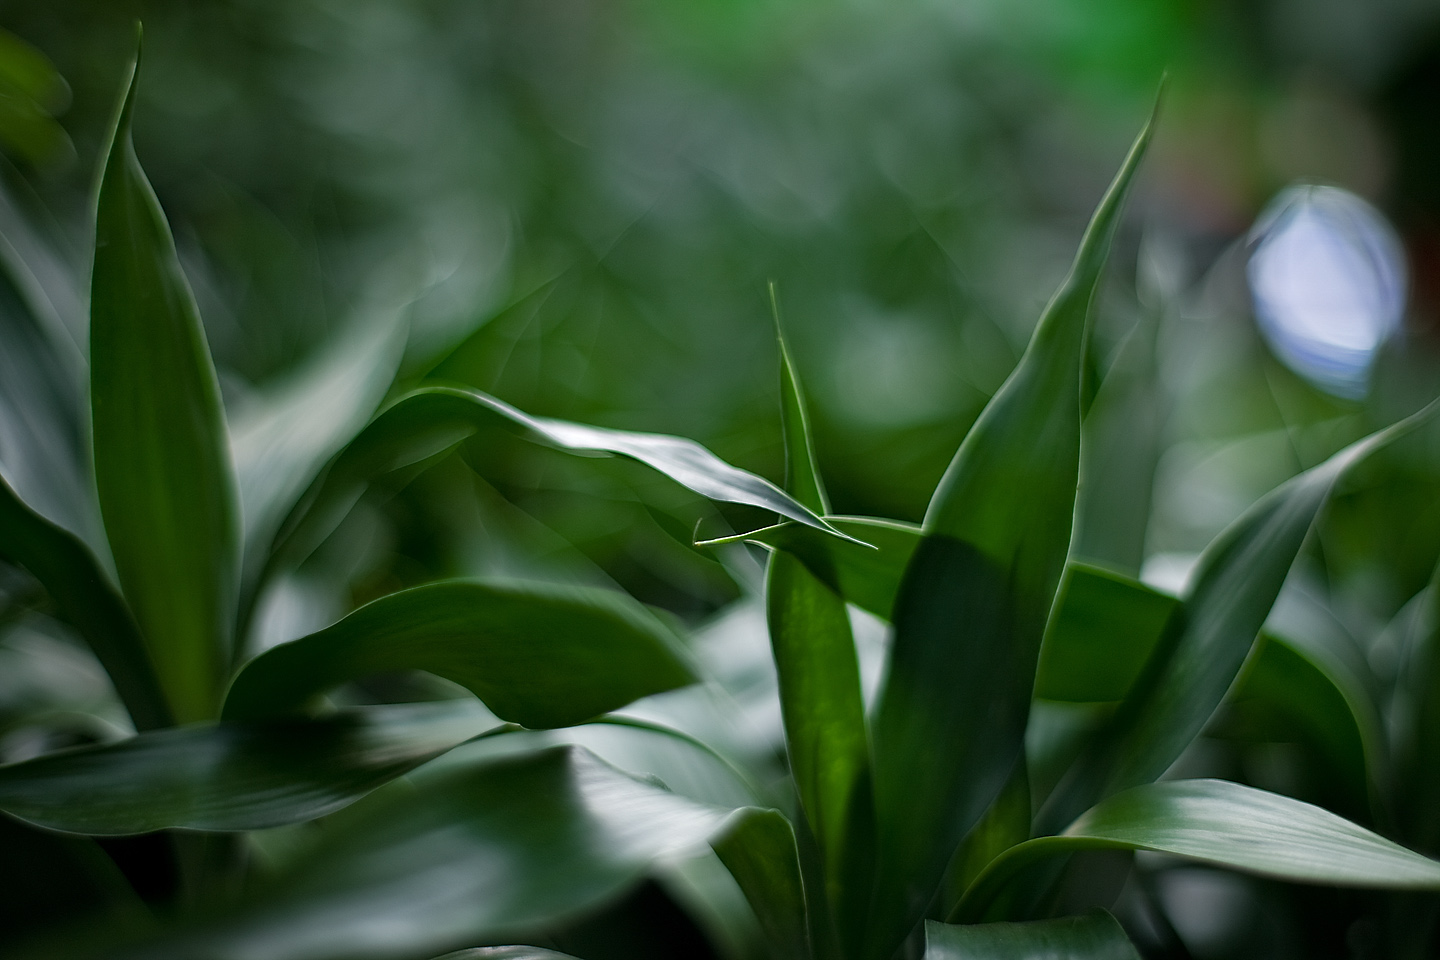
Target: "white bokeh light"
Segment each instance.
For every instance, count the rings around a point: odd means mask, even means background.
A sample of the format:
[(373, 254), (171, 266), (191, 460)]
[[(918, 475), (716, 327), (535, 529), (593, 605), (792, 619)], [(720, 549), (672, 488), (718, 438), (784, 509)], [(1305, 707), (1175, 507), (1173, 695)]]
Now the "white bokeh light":
[(1333, 394), (1354, 398), (1365, 395), (1374, 351), (1400, 326), (1406, 299), (1406, 274), (1403, 250), (1394, 229), (1374, 207), (1348, 191), (1327, 186), (1299, 186), (1286, 189), (1264, 211), (1252, 231), (1248, 275), (1257, 321), (1277, 356), (1295, 371)]

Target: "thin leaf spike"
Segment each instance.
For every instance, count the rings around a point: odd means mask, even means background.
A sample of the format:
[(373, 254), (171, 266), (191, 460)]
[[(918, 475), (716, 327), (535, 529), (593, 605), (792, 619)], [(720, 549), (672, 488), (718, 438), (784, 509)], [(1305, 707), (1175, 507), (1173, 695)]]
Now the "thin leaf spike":
[(91, 302), (91, 391), (95, 476), (103, 520), (119, 579), (177, 720), (186, 722), (214, 716), (231, 647), (239, 568), (239, 513), (218, 384), (193, 294), (182, 272), (167, 221), (135, 155), (131, 135), (139, 62), (139, 53), (118, 115), (99, 188)]
[(964, 440), (930, 503), (921, 541), (903, 579), (895, 604), (895, 641), (873, 724), (877, 841), (872, 900), (864, 957), (887, 958), (920, 918), (935, 893), (953, 851), (999, 793), (1021, 755), (1039, 648), (1069, 548), (1080, 457), (1081, 375), (1090, 308), (1123, 203), (1150, 138), (1154, 117), (1138, 137), (1087, 228), (1072, 270), (1042, 315), (1026, 352)]
[(775, 324), (780, 362), (780, 385), (782, 424), (786, 457), (786, 490), (807, 508), (822, 516), (830, 512), (829, 501), (817, 466), (804, 396), (785, 341), (775, 281), (770, 281), (768, 289), (773, 320)]

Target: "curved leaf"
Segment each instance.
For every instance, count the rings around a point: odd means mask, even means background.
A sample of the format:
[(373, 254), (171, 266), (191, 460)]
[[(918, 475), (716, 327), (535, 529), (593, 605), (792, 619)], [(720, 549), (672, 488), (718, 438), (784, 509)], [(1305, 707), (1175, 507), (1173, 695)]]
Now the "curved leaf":
[(811, 956), (807, 922), (806, 900), (794, 831), (789, 821), (777, 810), (745, 808), (736, 812), (721, 833), (711, 841), (714, 850), (739, 885), (754, 910), (767, 939), (777, 957), (800, 958)]
[(308, 820), (329, 814), (495, 724), (495, 719), (480, 705), (468, 700), (369, 707), (319, 719), (194, 725), (146, 733), (117, 743), (68, 750), (0, 768), (0, 810), (24, 821), (53, 830), (85, 835), (118, 836), (174, 828), (210, 831), (255, 830)]
[(816, 462), (806, 407), (799, 380), (790, 357), (781, 322), (776, 285), (772, 280), (769, 285), (769, 295), (776, 332), (780, 364), (781, 419), (786, 455), (786, 488), (800, 503), (821, 516), (829, 513), (829, 501)]
[(130, 131), (138, 71), (138, 58), (118, 116), (100, 187), (91, 299), (91, 392), (95, 475), (102, 515), (123, 591), (137, 620), (174, 713), (182, 722), (213, 717), (230, 653), (239, 569), (239, 520), (218, 384), (195, 302), (182, 271), (166, 219), (134, 153)]
[(909, 565), (894, 606), (895, 639), (873, 720), (873, 763), (878, 834), (872, 912), (864, 955), (888, 957), (925, 911), (957, 846), (997, 796), (1020, 757), (1040, 645), (1069, 548), (1080, 458), (1081, 376), (1091, 304), (1126, 195), (1151, 134), (1153, 119), (1141, 132), (1088, 226), (1070, 273), (1040, 319), (1026, 353), (968, 433), (933, 496), (924, 523), (924, 537)]
[(486, 763), (454, 765), (430, 775), (414, 774), (414, 789), (380, 793), (356, 805), (324, 829), (318, 844), (258, 895), (221, 919), (125, 954), (134, 957), (294, 960), (348, 956), (411, 955), (478, 940), (506, 939), (592, 908), (639, 879), (654, 860), (699, 852), (731, 811), (699, 804), (609, 767), (581, 749), (554, 748)]
[(492, 947), (473, 948), (454, 952), (434, 959), (436, 960), (579, 960), (570, 955), (532, 946), (498, 946)]
[(1440, 406), (1434, 403), (1417, 414), (1355, 443), (1271, 492), (1231, 525), (1205, 550), (1192, 585), (1143, 675), (1117, 713), (1111, 727), (1067, 774), (1036, 822), (1039, 833), (1056, 832), (1096, 800), (1129, 787), (1158, 779), (1209, 723), (1241, 669), (1317, 514), (1326, 502), (1336, 482), (1348, 467), (1429, 419)]
[(927, 921), (924, 960), (1140, 960), (1138, 952), (1113, 916), (1102, 910), (1094, 910), (1084, 915), (1019, 923), (993, 923), (959, 926)]
[(525, 438), (571, 452), (613, 454), (637, 460), (699, 494), (713, 500), (739, 503), (766, 509), (841, 537), (846, 536), (769, 481), (729, 464), (695, 441), (667, 435), (621, 431), (531, 416), (491, 396), (470, 388), (433, 386), (414, 390), (387, 408), (357, 436), (291, 514), (276, 548), (303, 558), (329, 534), (363, 492), (369, 479), (419, 462), (445, 450), (485, 427), (517, 428)]
[(534, 728), (567, 727), (623, 706), (639, 698), (692, 683), (696, 679), (673, 633), (638, 603), (613, 590), (533, 584), (448, 581), (410, 589), (378, 599), (318, 633), (271, 648), (247, 664), (231, 686), (224, 708), (225, 719), (252, 719), (298, 712), (319, 694), (342, 683), (383, 672), (423, 669), (467, 687), (501, 718)]
[(1321, 808), (1272, 793), (1220, 780), (1181, 780), (1142, 785), (1114, 795), (1081, 816), (1062, 835), (1031, 840), (1012, 848), (989, 867), (972, 886), (950, 919), (964, 921), (980, 920), (994, 897), (1026, 867), (1046, 858), (1089, 849), (1147, 850), (1286, 881), (1385, 889), (1440, 890), (1440, 862), (1424, 857)]
[(174, 719), (128, 608), (112, 587), (96, 559), (78, 538), (30, 510), (0, 477), (0, 557), (25, 568), (46, 588), (60, 616), (78, 630), (104, 667), (138, 730), (168, 726)]

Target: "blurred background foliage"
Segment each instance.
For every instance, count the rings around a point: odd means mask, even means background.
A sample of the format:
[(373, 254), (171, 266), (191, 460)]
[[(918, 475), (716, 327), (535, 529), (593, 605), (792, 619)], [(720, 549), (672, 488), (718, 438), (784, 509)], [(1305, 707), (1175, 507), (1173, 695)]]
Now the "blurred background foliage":
[[(1076, 554), (1175, 587), (1199, 549), (1265, 491), (1352, 440), (1421, 406), (1440, 386), (1440, 2), (1433, 0), (451, 0), (4, 0), (0, 11), (0, 142), (8, 190), (84, 277), (95, 168), (133, 44), (133, 20), (145, 21), (147, 63), (134, 136), (195, 286), (232, 417), (375, 313), (402, 307), (412, 331), (402, 376), (471, 383), (536, 414), (695, 437), (734, 463), (778, 479), (782, 473), (775, 344), (765, 282), (778, 282), (787, 334), (812, 402), (819, 459), (837, 512), (917, 520), (959, 440), (1013, 365), (1165, 71), (1171, 77), (1160, 133), (1113, 257), (1091, 350), (1089, 439)], [(597, 474), (539, 450), (474, 445), (369, 497), (301, 571), (274, 590), (251, 640), (259, 646), (296, 636), (383, 592), (442, 576), (506, 573), (613, 583), (695, 622), (743, 595), (750, 566), (690, 547), (697, 516), (706, 535), (762, 524), (766, 517), (710, 508), (621, 462)], [(1246, 266), (1258, 239), (1250, 229), (1271, 199), (1296, 182), (1334, 185), (1380, 209), (1399, 233), (1403, 322), (1343, 384), (1293, 369), (1257, 326)], [(1422, 435), (1380, 456), (1345, 487), (1292, 580), (1385, 685), (1395, 683), (1399, 659), (1384, 627), (1428, 581), (1440, 549), (1440, 448)], [(9, 716), (32, 716), (35, 702), (123, 725), (87, 656), (58, 652), (26, 577), (0, 570), (7, 630), (0, 657), (47, 663), (45, 672), (0, 670), (0, 702)], [(1286, 759), (1237, 748), (1200, 768), (1304, 794)], [(1173, 869), (1157, 897), (1225, 899), (1263, 883)], [(1223, 928), (1179, 931), (1216, 951), (1274, 921), (1242, 896)], [(6, 760), (38, 753), (24, 726), (0, 739)]]

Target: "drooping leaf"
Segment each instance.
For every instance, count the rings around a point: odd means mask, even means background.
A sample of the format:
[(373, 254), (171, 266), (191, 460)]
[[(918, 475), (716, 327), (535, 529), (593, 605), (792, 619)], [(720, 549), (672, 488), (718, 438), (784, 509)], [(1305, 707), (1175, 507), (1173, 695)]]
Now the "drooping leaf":
[(378, 794), (353, 806), (325, 829), (317, 845), (253, 898), (224, 917), (125, 954), (139, 958), (204, 957), (225, 960), (263, 956), (270, 960), (306, 960), (363, 955), (414, 955), (477, 941), (509, 938), (588, 910), (636, 881), (654, 860), (699, 852), (731, 812), (696, 803), (605, 765), (581, 749), (556, 748), (488, 762), (453, 765), (430, 776), (416, 772), (414, 789)]
[(564, 450), (584, 454), (608, 453), (637, 460), (697, 493), (713, 500), (746, 504), (775, 512), (840, 537), (844, 535), (769, 481), (728, 464), (694, 441), (672, 436), (614, 430), (528, 415), (480, 391), (454, 387), (424, 387), (411, 392), (387, 408), (352, 441), (296, 508), (283, 528), (277, 548), (301, 559), (327, 536), (355, 503), (371, 479), (434, 456), (482, 429), (499, 427), (517, 430), (528, 439)]
[(123, 600), (116, 593), (98, 562), (78, 538), (30, 510), (0, 477), (0, 557), (27, 569), (48, 591), (60, 617), (77, 629), (105, 668), (138, 730), (146, 730), (166, 726), (173, 722), (171, 710), (130, 613)]
[(370, 418), (392, 380), (400, 361), (405, 332), (403, 306), (389, 303), (357, 321), (358, 329), (345, 331), (332, 347), (246, 408), (229, 426), (244, 521), (247, 574), (253, 577), (287, 511), (325, 464)]
[(0, 768), (0, 810), (28, 823), (74, 834), (109, 836), (145, 833), (170, 828), (211, 831), (257, 830), (316, 818), (334, 811), (497, 723), (484, 707), (467, 700), (369, 707), (322, 718), (192, 725), (147, 733), (116, 743), (68, 750)]
[(1057, 606), (1040, 651), (1034, 696), (1043, 699), (1077, 702), (1122, 701), (1140, 673), (1179, 601), (1122, 575), (1074, 561), (1067, 568), (1056, 602)]
[(166, 219), (135, 155), (130, 135), (139, 60), (119, 112), (100, 187), (91, 300), (91, 393), (95, 475), (103, 519), (124, 594), (136, 618), (176, 717), (183, 722), (213, 717), (231, 646), (239, 566), (238, 512), (218, 384), (195, 302), (180, 266)]
[(1440, 890), (1440, 863), (1407, 849), (1319, 807), (1254, 788), (1219, 780), (1182, 780), (1146, 784), (1118, 793), (1085, 813), (1059, 836), (1041, 837), (1012, 848), (977, 879), (950, 919), (968, 923), (983, 918), (991, 901), (1028, 866), (1053, 856), (1093, 849), (1144, 850), (1175, 855), (1193, 861), (1292, 882), (1400, 890)]
[(1091, 221), (1071, 271), (1040, 320), (1025, 355), (967, 435), (933, 497), (924, 524), (924, 536), (904, 577), (895, 605), (895, 640), (873, 720), (873, 755), (878, 833), (873, 905), (864, 955), (888, 957), (924, 912), (956, 847), (1000, 792), (1020, 756), (1040, 644), (1069, 547), (1080, 455), (1081, 377), (1090, 308), (1126, 193), (1151, 134), (1147, 123)]
[(1116, 920), (1104, 910), (1095, 910), (1084, 915), (1017, 923), (1004, 922), (959, 926), (927, 921), (925, 960), (1139, 960), (1139, 954)]
[(844, 600), (794, 556), (779, 549), (770, 558), (766, 586), (766, 608), (772, 650), (776, 665), (787, 752), (802, 810), (820, 850), (826, 894), (837, 908), (862, 892), (847, 889), (846, 864), (866, 842), (857, 832), (866, 828), (873, 815), (870, 809), (869, 750), (857, 655)]
[(806, 902), (794, 831), (789, 821), (777, 810), (746, 808), (735, 813), (729, 823), (711, 842), (717, 854), (745, 894), (776, 957), (801, 958), (811, 956), (807, 922)]
[(786, 457), (786, 476), (785, 489), (801, 503), (818, 515), (823, 516), (830, 512), (828, 498), (816, 462), (807, 409), (799, 380), (790, 357), (781, 322), (776, 284), (772, 281), (769, 285), (769, 295), (776, 331), (780, 362), (781, 417)]
[(1210, 721), (1242, 667), (1313, 522), (1340, 477), (1348, 467), (1430, 419), (1438, 406), (1434, 404), (1403, 421), (1362, 439), (1271, 492), (1226, 529), (1203, 553), (1194, 581), (1145, 670), (1116, 715), (1111, 728), (1075, 764), (1039, 816), (1036, 829), (1043, 833), (1057, 832), (1081, 811), (1107, 795), (1160, 777)]
[(616, 591), (538, 584), (446, 581), (406, 590), (378, 599), (318, 633), (271, 648), (247, 664), (230, 687), (223, 712), (227, 719), (253, 719), (299, 712), (317, 695), (347, 681), (396, 670), (425, 670), (467, 687), (501, 718), (533, 728), (567, 727), (623, 706), (639, 698), (696, 681), (673, 633), (641, 605)]

